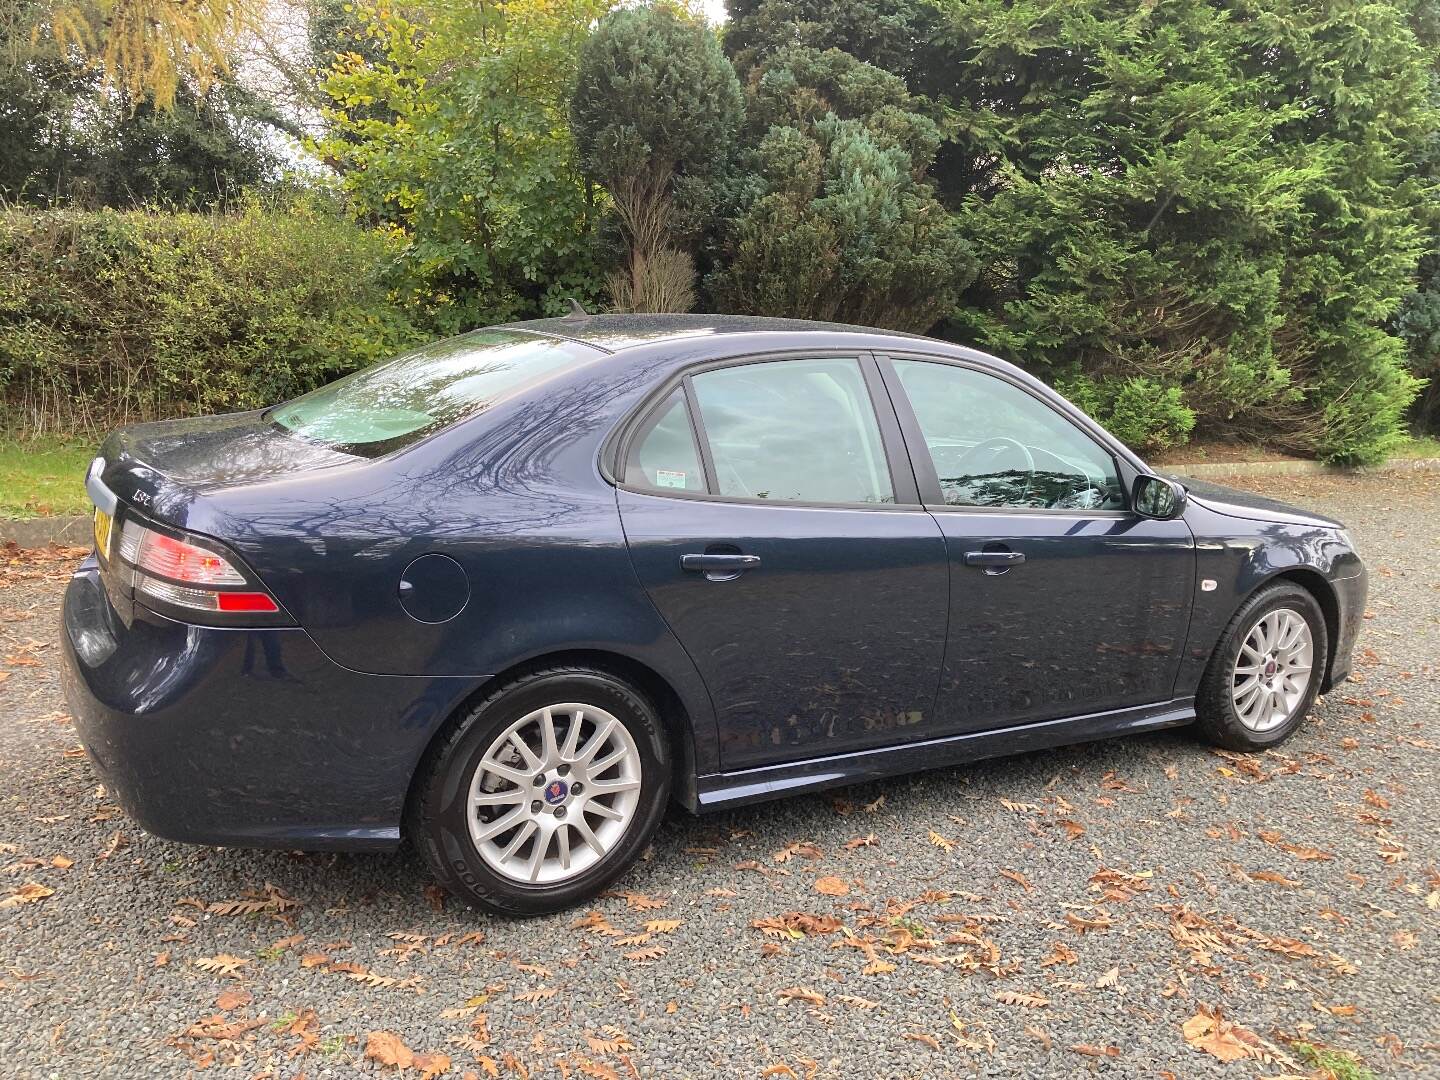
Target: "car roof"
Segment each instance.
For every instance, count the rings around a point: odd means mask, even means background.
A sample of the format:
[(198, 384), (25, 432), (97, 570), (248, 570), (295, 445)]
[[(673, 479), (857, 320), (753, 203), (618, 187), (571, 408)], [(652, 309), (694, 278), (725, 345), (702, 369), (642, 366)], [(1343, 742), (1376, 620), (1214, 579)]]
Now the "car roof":
[(877, 348), (882, 340), (924, 342), (932, 346), (949, 344), (904, 332), (832, 322), (721, 314), (603, 314), (599, 315), (574, 315), (504, 324), (504, 328), (528, 331), (582, 342), (609, 353), (660, 343), (751, 334), (802, 334), (812, 339), (816, 334), (874, 338)]

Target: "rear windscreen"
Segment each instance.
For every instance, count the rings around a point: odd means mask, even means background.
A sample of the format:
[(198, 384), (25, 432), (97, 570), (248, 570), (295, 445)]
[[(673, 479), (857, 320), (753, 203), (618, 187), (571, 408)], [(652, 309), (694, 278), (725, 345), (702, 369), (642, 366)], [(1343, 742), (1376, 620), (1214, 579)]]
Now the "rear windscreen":
[(490, 328), (429, 345), (355, 373), (272, 409), (268, 417), (277, 425), (304, 438), (362, 456), (376, 456), (396, 450), (462, 418), (483, 409), (515, 389), (598, 356), (594, 350), (576, 343)]

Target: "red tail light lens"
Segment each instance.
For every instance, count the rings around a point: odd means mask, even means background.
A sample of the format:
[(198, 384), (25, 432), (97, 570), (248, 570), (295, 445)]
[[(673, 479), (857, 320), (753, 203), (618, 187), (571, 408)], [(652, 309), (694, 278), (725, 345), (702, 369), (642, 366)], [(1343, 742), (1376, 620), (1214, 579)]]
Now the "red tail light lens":
[(206, 545), (160, 532), (127, 518), (121, 529), (119, 556), (133, 569), (132, 585), (136, 592), (167, 605), (183, 609), (232, 615), (268, 615), (280, 613), (279, 604), (263, 587), (218, 551)]
[(120, 555), (137, 568), (176, 581), (198, 585), (246, 585), (248, 580), (224, 558), (215, 552), (127, 521), (122, 531)]
[(222, 592), (215, 594), (218, 602), (218, 610), (228, 612), (258, 612), (273, 613), (279, 610), (276, 601), (266, 592)]

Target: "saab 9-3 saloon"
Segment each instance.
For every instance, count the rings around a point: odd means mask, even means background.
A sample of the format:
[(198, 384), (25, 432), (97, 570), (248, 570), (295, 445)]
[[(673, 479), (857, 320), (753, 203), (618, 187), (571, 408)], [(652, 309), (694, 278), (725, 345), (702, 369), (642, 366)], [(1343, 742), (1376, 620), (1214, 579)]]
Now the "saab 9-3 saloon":
[(958, 344), (842, 325), (721, 316), (586, 316), (582, 314), (478, 330), (380, 363), (272, 409), (131, 426), (108, 437), (89, 471), (96, 550), (75, 573), (64, 600), (67, 691), (85, 747), (107, 787), (141, 825), (162, 837), (207, 844), (367, 850), (413, 842), (444, 886), (473, 905), (516, 914), (552, 911), (591, 897), (614, 881), (645, 847), (670, 801), (700, 812), (1004, 754), (1187, 724), (1229, 749), (1271, 748), (1295, 732), (1317, 695), (1346, 678), (1366, 595), (1366, 571), (1339, 522), (1257, 496), (1160, 476), (1098, 425), (1022, 369)]

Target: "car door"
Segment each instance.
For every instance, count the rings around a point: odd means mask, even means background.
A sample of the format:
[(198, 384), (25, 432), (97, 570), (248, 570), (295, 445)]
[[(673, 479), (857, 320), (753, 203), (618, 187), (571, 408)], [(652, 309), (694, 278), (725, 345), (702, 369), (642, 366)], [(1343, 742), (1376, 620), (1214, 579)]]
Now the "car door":
[(934, 707), (948, 618), (946, 545), (936, 521), (919, 504), (894, 417), (873, 358), (861, 355), (765, 357), (692, 371), (668, 388), (624, 442), (618, 502), (633, 565), (651, 599), (700, 670), (716, 708), (722, 765), (728, 771), (933, 736), (938, 730)]
[(1149, 520), (1130, 511), (1118, 461), (1104, 443), (1025, 382), (980, 365), (898, 355), (881, 362), (914, 463), (920, 494), (945, 535), (950, 573), (950, 621), (937, 710), (946, 733), (961, 733), (1168, 701), (1172, 696), (1188, 628), (1194, 571), (1194, 540), (1183, 520)]

